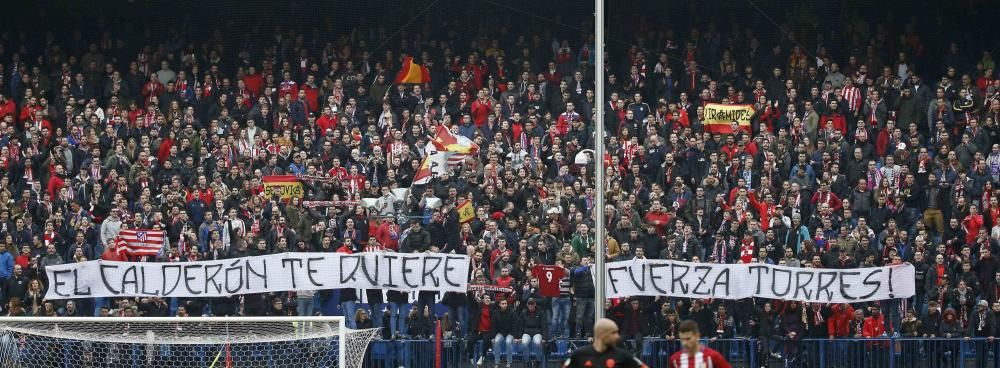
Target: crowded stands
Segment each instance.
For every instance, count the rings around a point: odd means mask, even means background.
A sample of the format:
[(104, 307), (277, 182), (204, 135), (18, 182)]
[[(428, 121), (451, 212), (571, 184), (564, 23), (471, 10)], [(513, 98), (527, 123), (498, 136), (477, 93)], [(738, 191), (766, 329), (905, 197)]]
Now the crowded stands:
[[(990, 337), (1000, 335), (1000, 180), (1000, 84), (991, 50), (969, 38), (954, 41), (928, 25), (933, 19), (899, 17), (807, 28), (795, 14), (745, 23), (680, 19), (705, 9), (695, 3), (674, 9), (669, 23), (647, 16), (618, 17), (609, 34), (605, 81), (594, 81), (594, 42), (587, 10), (569, 10), (561, 20), (484, 5), (496, 16), (481, 24), (465, 15), (441, 22), (448, 9), (437, 8), (400, 33), (403, 24), (319, 19), (308, 25), (285, 23), (286, 17), (244, 24), (200, 24), (168, 13), (149, 24), (108, 12), (90, 24), (36, 31), (7, 29), (0, 42), (0, 273), (2, 314), (9, 316), (134, 316), (344, 314), (351, 328), (382, 327), (384, 338), (429, 338), (437, 321), (447, 335), (491, 343), (497, 353), (515, 340), (537, 349), (549, 340), (588, 337), (595, 308), (605, 308), (627, 338), (675, 337), (680, 319), (697, 320), (704, 337), (819, 338), (898, 336)], [(468, 254), (473, 260), (468, 294), (347, 289), (209, 298), (110, 298), (45, 300), (47, 266), (98, 259), (170, 263), (288, 252), (435, 252)], [(649, 297), (594, 301), (593, 264), (596, 256), (611, 262), (639, 258), (843, 269), (910, 262), (917, 268), (915, 297), (867, 304), (807, 305), (779, 300), (713, 300)], [(429, 141), (440, 124), (478, 144), (479, 150), (427, 184), (412, 185)], [(158, 255), (128, 258), (117, 251), (115, 239), (124, 228), (165, 230), (168, 244)], [(706, 128), (705, 105), (752, 105), (750, 127), (717, 134)], [(304, 186), (302, 196), (287, 200), (263, 195), (264, 177), (294, 174)], [(394, 83), (406, 55), (428, 71), (429, 82), (416, 84)], [(604, 158), (593, 156), (595, 119), (603, 119), (608, 150)], [(595, 193), (604, 184), (606, 219), (594, 219)], [(472, 219), (461, 218), (457, 207), (469, 200), (475, 208)], [(595, 100), (595, 83), (604, 83), (607, 101)], [(606, 183), (595, 183), (595, 162), (605, 171)], [(598, 238), (607, 242), (607, 254), (594, 254)], [(604, 221), (606, 234), (594, 234), (594, 221)], [(837, 17), (830, 9), (818, 9), (813, 16)]]

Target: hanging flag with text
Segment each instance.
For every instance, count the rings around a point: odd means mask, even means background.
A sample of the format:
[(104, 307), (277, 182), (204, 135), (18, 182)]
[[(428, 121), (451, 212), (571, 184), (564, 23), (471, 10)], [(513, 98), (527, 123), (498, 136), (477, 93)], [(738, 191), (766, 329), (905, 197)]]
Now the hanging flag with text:
[(293, 198), (303, 198), (304, 194), (303, 186), (299, 179), (293, 175), (272, 175), (263, 177), (263, 188), (265, 198), (269, 199), (274, 196), (278, 196), (283, 201), (287, 203)]
[(754, 114), (755, 110), (753, 105), (733, 105), (713, 103), (707, 103), (704, 108), (704, 130), (716, 134), (734, 134), (732, 122), (737, 122), (737, 129), (742, 130), (747, 133), (752, 133), (752, 128), (751, 121)]
[(661, 260), (632, 260), (608, 263), (605, 278), (608, 298), (643, 295), (700, 298), (739, 299), (752, 297), (825, 303), (852, 303), (912, 297), (915, 292), (915, 268), (909, 264), (881, 267), (846, 269), (799, 268), (761, 264), (716, 264)]
[(388, 253), (286, 253), (210, 261), (154, 263), (95, 261), (49, 266), (45, 269), (50, 283), (45, 299), (61, 299), (103, 297), (217, 297), (241, 294), (349, 288), (419, 291), (465, 292), (468, 288), (469, 257), (464, 255), (425, 253)]

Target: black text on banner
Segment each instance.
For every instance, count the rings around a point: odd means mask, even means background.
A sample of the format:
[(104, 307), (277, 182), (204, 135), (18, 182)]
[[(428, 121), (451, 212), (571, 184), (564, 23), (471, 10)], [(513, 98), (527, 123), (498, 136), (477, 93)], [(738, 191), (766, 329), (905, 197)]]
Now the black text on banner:
[(910, 297), (914, 295), (915, 289), (914, 266), (907, 264), (882, 267), (847, 269), (830, 269), (798, 268), (760, 264), (717, 264), (659, 260), (631, 260), (607, 264), (606, 282), (608, 297), (622, 297), (640, 295), (704, 298), (739, 299), (753, 297), (826, 303), (851, 303)]
[(421, 253), (408, 254), (387, 252), (350, 254), (334, 253), (287, 253), (220, 260), (177, 263), (151, 263), (92, 261), (47, 267), (46, 272), (50, 283), (46, 299), (62, 299), (92, 297), (213, 297), (253, 293), (351, 288), (402, 290), (407, 291), (443, 291), (466, 292), (468, 284), (469, 257), (464, 255)]

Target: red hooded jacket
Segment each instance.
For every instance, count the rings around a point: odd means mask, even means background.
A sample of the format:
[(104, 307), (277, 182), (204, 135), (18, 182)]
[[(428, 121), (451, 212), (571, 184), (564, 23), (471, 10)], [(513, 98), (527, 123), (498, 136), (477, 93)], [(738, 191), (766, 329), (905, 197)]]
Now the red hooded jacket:
[(850, 323), (853, 318), (854, 312), (854, 308), (847, 304), (841, 304), (832, 306), (832, 316), (828, 320), (828, 330), (831, 338), (845, 337), (849, 337), (850, 333)]

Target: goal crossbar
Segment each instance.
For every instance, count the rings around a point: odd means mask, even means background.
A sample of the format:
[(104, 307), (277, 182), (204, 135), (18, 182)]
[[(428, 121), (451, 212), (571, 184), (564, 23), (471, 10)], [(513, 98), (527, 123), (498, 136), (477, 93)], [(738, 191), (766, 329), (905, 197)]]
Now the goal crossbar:
[(364, 352), (377, 330), (351, 330), (346, 327), (343, 316), (310, 316), (305, 317), (10, 317), (0, 318), (0, 333), (9, 336), (18, 335), (92, 343), (192, 346), (205, 345), (263, 345), (279, 343), (311, 342), (312, 346), (327, 345), (329, 349), (336, 349), (338, 367), (357, 366)]
[(342, 317), (134, 317), (0, 317), (0, 330), (4, 330), (47, 337), (85, 341), (127, 343), (149, 343), (179, 345), (258, 343), (290, 341), (312, 338), (329, 338), (342, 336), (347, 330)]

